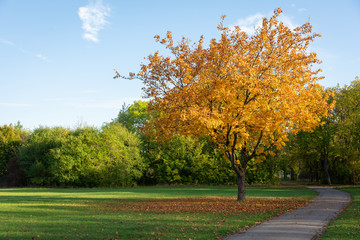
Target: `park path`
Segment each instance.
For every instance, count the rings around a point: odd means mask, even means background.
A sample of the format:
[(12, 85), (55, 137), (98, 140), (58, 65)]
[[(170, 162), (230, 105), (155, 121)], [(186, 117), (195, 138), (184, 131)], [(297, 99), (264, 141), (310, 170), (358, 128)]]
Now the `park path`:
[(317, 187), (308, 187), (320, 193), (319, 195), (310, 201), (308, 205), (291, 212), (281, 215), (254, 227), (250, 228), (244, 232), (237, 233), (224, 238), (223, 240), (302, 240), (310, 240), (315, 238), (321, 234), (331, 220), (335, 218), (351, 201), (351, 197), (348, 193), (327, 187)]

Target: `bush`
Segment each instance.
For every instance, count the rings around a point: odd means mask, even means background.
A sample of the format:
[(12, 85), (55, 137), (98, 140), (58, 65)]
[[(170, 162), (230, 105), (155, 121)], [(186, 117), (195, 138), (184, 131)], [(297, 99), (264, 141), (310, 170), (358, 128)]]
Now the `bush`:
[(57, 185), (58, 181), (55, 177), (55, 173), (59, 170), (55, 167), (57, 160), (54, 155), (54, 151), (60, 148), (65, 141), (70, 132), (66, 129), (59, 127), (53, 128), (41, 127), (33, 131), (26, 143), (24, 144), (19, 153), (19, 161), (21, 168), (25, 173), (28, 184), (33, 185), (44, 186), (48, 186)]
[(21, 150), (19, 156), (20, 164), (25, 173), (29, 184), (43, 186), (70, 186), (85, 187), (108, 186), (128, 186), (136, 184), (136, 180), (140, 178), (145, 167), (141, 157), (139, 147), (140, 143), (139, 139), (120, 124), (116, 123), (106, 124), (101, 130), (91, 127), (79, 128), (75, 130), (71, 130), (62, 128), (39, 128), (35, 130)]

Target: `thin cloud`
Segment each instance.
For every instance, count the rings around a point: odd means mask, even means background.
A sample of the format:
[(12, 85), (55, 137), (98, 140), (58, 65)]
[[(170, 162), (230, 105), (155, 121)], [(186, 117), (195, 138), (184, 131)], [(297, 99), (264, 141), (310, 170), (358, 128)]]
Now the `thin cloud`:
[(18, 48), (18, 50), (24, 54), (30, 54), (32, 53), (22, 48)]
[(305, 8), (300, 8), (299, 7), (298, 12), (304, 12), (308, 10)]
[(29, 107), (33, 105), (30, 104), (14, 103), (6, 103), (2, 102), (2, 104), (0, 101), (0, 106), (3, 107)]
[(0, 39), (0, 42), (7, 45), (11, 46), (15, 46), (16, 45), (12, 42), (4, 39)]
[[(266, 14), (269, 16), (266, 16), (260, 13), (256, 13), (256, 14), (249, 16), (246, 18), (242, 18), (237, 20), (235, 24), (229, 26), (232, 30), (235, 26), (239, 26), (241, 30), (245, 32), (249, 35), (253, 35), (256, 31), (257, 29), (261, 28), (262, 24), (263, 18), (266, 17), (270, 16), (270, 14)], [(278, 16), (279, 21), (283, 22), (285, 26), (289, 27), (292, 30), (297, 27), (297, 25), (293, 23), (290, 17), (282, 13), (279, 17)]]
[(48, 62), (49, 61), (48, 57), (45, 56), (41, 54), (37, 54), (34, 56), (44, 61)]
[(80, 7), (78, 11), (79, 16), (82, 21), (82, 27), (84, 30), (83, 38), (88, 40), (90, 41), (97, 42), (99, 41), (98, 37), (98, 33), (108, 22), (106, 19), (107, 15), (108, 16), (111, 9), (110, 8), (103, 5), (101, 0), (99, 0), (95, 2), (97, 3), (90, 3), (86, 6)]
[(34, 56), (35, 57), (47, 62), (49, 62), (49, 58), (43, 55), (44, 54), (37, 53), (39, 54), (34, 54), (29, 51), (17, 46), (14, 42), (1, 38), (0, 39), (0, 43), (16, 48), (17, 50), (24, 54), (29, 54)]

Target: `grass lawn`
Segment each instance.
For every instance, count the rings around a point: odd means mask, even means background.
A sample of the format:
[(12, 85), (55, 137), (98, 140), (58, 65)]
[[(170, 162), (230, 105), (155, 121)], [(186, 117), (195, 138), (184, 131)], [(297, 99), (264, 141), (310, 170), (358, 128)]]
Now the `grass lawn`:
[(239, 203), (235, 199), (237, 188), (228, 186), (214, 187), (200, 186), (198, 187), (147, 187), (108, 189), (66, 189), (44, 188), (26, 188), (0, 189), (0, 239), (173, 239), (215, 239), (263, 221), (271, 217), (302, 205), (317, 194), (313, 191), (305, 188), (289, 187), (247, 187), (247, 201)]
[(338, 189), (348, 192), (352, 195), (353, 200), (351, 204), (344, 210), (336, 220), (331, 223), (321, 239), (324, 240), (330, 239), (333, 240), (337, 240), (351, 239), (355, 240), (360, 239), (360, 187), (347, 187)]

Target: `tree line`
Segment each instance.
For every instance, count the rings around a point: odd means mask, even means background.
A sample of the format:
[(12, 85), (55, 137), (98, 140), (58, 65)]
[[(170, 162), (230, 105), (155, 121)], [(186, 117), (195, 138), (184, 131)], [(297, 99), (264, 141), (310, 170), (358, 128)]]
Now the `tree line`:
[[(209, 138), (197, 138), (177, 135), (166, 141), (160, 141), (142, 132), (141, 128), (152, 116), (148, 109), (148, 102), (140, 100), (122, 108), (116, 118), (99, 129), (94, 127), (81, 127), (74, 129), (59, 127), (40, 127), (32, 131), (24, 130), (20, 124), (0, 126), (0, 181), (3, 185), (85, 187), (111, 187), (164, 184), (236, 184), (237, 179), (230, 163)], [(329, 117), (323, 120), (324, 124), (316, 128), (311, 132), (301, 132), (291, 135), (284, 148), (273, 156), (267, 156), (265, 161), (251, 160), (247, 172), (247, 183), (280, 183), (279, 172), (283, 172), (285, 176), (289, 175), (291, 179), (327, 183), (360, 184), (360, 80), (358, 76), (350, 85), (328, 89), (334, 93), (332, 99), (336, 104)]]
[[(236, 176), (231, 167), (230, 163), (224, 159), (220, 152), (216, 151), (216, 145), (212, 143), (206, 138), (197, 139), (189, 137), (176, 136), (168, 141), (161, 142), (142, 133), (139, 129), (150, 117), (147, 107), (149, 103), (139, 100), (128, 106), (124, 105), (116, 118), (99, 129), (94, 127), (80, 127), (76, 129), (71, 129), (60, 127), (39, 127), (32, 131), (24, 130), (20, 124), (0, 126), (0, 186), (49, 186), (72, 187), (114, 187), (165, 184), (236, 184)], [(249, 170), (248, 183), (279, 183), (272, 169), (254, 162)]]

